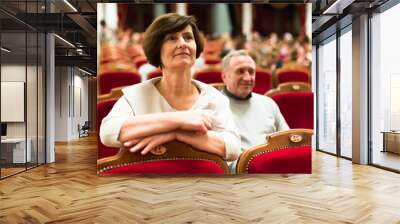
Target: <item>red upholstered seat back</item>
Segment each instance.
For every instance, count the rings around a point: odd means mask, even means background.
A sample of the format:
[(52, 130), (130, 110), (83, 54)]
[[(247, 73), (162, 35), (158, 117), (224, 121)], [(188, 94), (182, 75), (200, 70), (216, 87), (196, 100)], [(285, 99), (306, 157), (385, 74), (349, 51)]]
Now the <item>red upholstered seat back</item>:
[(206, 65), (214, 65), (222, 62), (220, 61), (222, 60), (214, 59), (206, 59), (205, 62)]
[(154, 72), (149, 73), (147, 79), (151, 79), (157, 77), (161, 77), (162, 75), (162, 71), (160, 70), (155, 70), (157, 71), (152, 71)]
[(143, 65), (147, 63), (148, 63), (147, 59), (141, 59), (139, 60), (138, 60), (134, 62), (137, 69), (138, 69)]
[(254, 86), (253, 92), (260, 94), (264, 94), (265, 93), (272, 88), (272, 74), (266, 71), (256, 71), (255, 88)]
[(110, 156), (117, 154), (119, 150), (118, 148), (114, 148), (108, 147), (102, 144), (102, 143), (99, 136), (100, 125), (103, 119), (111, 110), (117, 100), (118, 99), (112, 99), (103, 101), (97, 103), (97, 126), (98, 134), (97, 138), (98, 146), (98, 159)]
[(211, 83), (222, 83), (223, 81), (221, 76), (221, 72), (219, 71), (205, 71), (203, 72), (197, 72), (195, 75), (195, 79), (201, 81), (201, 82), (210, 84)]
[(224, 170), (216, 163), (212, 161), (206, 160), (162, 160), (158, 161), (151, 161), (123, 166), (101, 172), (101, 174), (224, 174)]
[(303, 82), (310, 83), (309, 74), (303, 71), (289, 70), (284, 70), (286, 71), (282, 71), (277, 74), (278, 84), (284, 83), (287, 82)]
[(275, 150), (258, 156), (251, 160), (248, 166), (248, 173), (311, 173), (312, 169), (312, 163), (311, 146), (300, 146), (296, 147)]
[(276, 102), (279, 107), (281, 112), (290, 128), (292, 129), (299, 128), (313, 129), (313, 92), (287, 92), (281, 93), (270, 97)]
[(133, 72), (110, 72), (108, 73), (104, 73), (99, 76), (99, 87), (100, 95), (109, 93), (113, 88), (126, 86), (136, 84), (141, 82), (141, 78), (137, 73)]

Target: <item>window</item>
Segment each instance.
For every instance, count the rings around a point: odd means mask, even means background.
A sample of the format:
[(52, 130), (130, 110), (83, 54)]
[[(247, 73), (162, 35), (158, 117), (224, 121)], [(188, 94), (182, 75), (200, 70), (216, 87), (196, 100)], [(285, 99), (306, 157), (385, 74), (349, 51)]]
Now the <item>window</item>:
[(400, 46), (398, 43), (400, 36), (400, 31), (395, 28), (400, 20), (400, 5), (397, 5), (381, 13), (374, 15), (371, 20), (372, 37), (371, 50), (372, 69), (371, 78), (371, 113), (372, 161), (373, 164), (386, 167), (393, 169), (400, 170), (400, 155), (394, 150), (388, 149), (385, 144), (385, 132), (391, 134), (391, 132), (397, 133), (400, 129), (400, 104), (398, 98), (400, 94), (400, 66), (399, 59)]
[(340, 144), (340, 148), (341, 156), (352, 158), (352, 36), (351, 25), (345, 29), (340, 37)]
[(317, 99), (318, 107), (318, 149), (332, 153), (336, 153), (336, 38), (335, 34), (325, 42), (320, 45), (318, 49), (318, 95)]
[[(45, 163), (45, 63), (46, 54), (45, 49), (45, 34), (10, 15), (0, 12), (1, 18), (10, 22), (4, 23), (0, 23), (0, 43), (1, 47), (0, 58), (1, 102), (0, 109), (3, 116), (1, 120), (2, 126), (6, 125), (7, 129), (2, 135), (2, 140), (0, 146), (0, 178), (4, 178), (11, 175), (18, 173)], [(4, 6), (9, 6), (13, 9), (17, 5), (20, 10), (18, 16), (25, 17), (29, 13), (33, 14), (43, 12), (41, 6), (45, 4), (44, 0), (31, 2), (23, 1), (7, 1)], [(13, 110), (10, 108), (17, 108)]]

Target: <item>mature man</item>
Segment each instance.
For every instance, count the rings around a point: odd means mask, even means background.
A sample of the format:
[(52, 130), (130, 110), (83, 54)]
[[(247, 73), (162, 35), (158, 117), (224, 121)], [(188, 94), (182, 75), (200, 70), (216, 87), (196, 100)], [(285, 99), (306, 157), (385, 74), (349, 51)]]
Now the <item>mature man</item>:
[(255, 85), (255, 77), (256, 65), (254, 61), (245, 50), (239, 50), (237, 51), (232, 51), (223, 58), (223, 65), (222, 78), (225, 84), (223, 92), (230, 100), (230, 105), (234, 118), (234, 120), (240, 134), (242, 143), (241, 147), (243, 151), (253, 146), (265, 143), (266, 136), (271, 133), (284, 130), (288, 130), (289, 128), (276, 103), (269, 97), (254, 93), (252, 91)]

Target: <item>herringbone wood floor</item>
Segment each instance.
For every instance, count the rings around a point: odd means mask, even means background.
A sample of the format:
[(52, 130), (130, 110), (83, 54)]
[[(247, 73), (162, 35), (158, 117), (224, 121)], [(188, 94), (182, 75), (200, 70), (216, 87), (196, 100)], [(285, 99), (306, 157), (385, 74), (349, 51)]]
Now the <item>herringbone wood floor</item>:
[(56, 148), (56, 163), (38, 168), (0, 181), (0, 223), (172, 223), (374, 223), (400, 223), (400, 175), (371, 167), (355, 165), (348, 161), (318, 152), (313, 153), (313, 175), (269, 175), (218, 177), (130, 177), (125, 176), (111, 177), (97, 177), (96, 172), (96, 145), (95, 138), (91, 137), (67, 144), (58, 144)]

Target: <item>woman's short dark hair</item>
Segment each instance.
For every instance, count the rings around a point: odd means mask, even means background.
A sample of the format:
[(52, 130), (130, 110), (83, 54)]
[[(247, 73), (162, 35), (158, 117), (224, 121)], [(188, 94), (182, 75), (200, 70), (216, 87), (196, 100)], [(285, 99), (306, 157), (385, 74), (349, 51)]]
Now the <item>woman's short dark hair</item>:
[(164, 38), (167, 34), (181, 31), (189, 25), (192, 27), (194, 37), (196, 45), (196, 58), (199, 57), (203, 50), (203, 39), (199, 31), (197, 26), (195, 17), (191, 16), (185, 16), (174, 13), (169, 13), (164, 15), (160, 16), (154, 20), (150, 26), (146, 30), (144, 36), (143, 49), (149, 63), (157, 67), (161, 66), (161, 47), (163, 43)]

